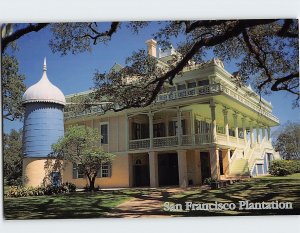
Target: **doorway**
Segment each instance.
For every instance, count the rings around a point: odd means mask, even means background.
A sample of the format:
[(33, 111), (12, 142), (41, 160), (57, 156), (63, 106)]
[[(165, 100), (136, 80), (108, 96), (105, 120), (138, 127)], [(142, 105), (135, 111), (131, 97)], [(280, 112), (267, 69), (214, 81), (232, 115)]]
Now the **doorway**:
[(179, 183), (178, 166), (178, 158), (176, 153), (168, 154), (162, 154), (158, 155), (158, 172), (159, 182), (159, 186), (176, 185), (180, 184)]
[(210, 178), (211, 177), (210, 160), (209, 153), (207, 152), (200, 152), (201, 169), (201, 173), (202, 175), (201, 180), (202, 178), (202, 184), (206, 178)]
[(133, 167), (133, 172), (134, 182), (133, 186), (136, 187), (146, 187), (150, 185), (149, 167), (148, 163), (146, 164), (140, 159), (136, 159), (134, 164)]

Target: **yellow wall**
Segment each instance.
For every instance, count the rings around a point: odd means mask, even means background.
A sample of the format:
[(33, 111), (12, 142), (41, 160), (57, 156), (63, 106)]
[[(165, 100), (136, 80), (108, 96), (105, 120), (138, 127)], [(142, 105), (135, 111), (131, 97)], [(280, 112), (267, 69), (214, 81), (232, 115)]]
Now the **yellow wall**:
[(48, 159), (42, 158), (43, 159), (37, 158), (24, 158), (23, 161), (23, 184), (26, 186), (30, 186), (34, 187), (41, 186), (43, 183), (44, 179), (46, 176), (45, 164), (47, 160)]
[[(96, 178), (95, 185), (95, 187), (99, 186), (100, 188), (117, 187), (129, 187), (129, 167), (128, 155), (119, 155), (114, 158), (112, 165), (112, 176), (110, 177), (100, 178)], [(86, 178), (73, 179), (73, 168), (72, 163), (68, 162), (65, 167), (63, 173), (63, 182), (70, 182), (74, 183), (77, 187), (78, 188), (84, 188), (88, 183), (88, 179)]]

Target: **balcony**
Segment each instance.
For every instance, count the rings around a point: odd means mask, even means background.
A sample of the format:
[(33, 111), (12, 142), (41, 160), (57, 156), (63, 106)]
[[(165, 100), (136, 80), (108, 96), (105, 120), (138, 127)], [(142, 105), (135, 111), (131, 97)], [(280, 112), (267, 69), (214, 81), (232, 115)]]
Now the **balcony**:
[[(207, 144), (211, 143), (211, 134), (207, 133), (208, 134), (201, 134), (187, 135), (177, 136), (159, 137), (153, 138), (153, 148), (177, 147), (180, 146), (193, 146)], [(129, 140), (129, 150), (136, 150), (151, 149), (151, 144), (150, 138), (145, 139)]]
[(160, 94), (157, 97), (156, 102), (161, 102), (184, 98), (188, 97), (204, 95), (211, 94), (218, 94), (223, 93), (235, 99), (241, 103), (254, 110), (260, 114), (265, 116), (277, 123), (279, 123), (279, 119), (273, 115), (263, 107), (261, 102), (258, 99), (257, 101), (249, 100), (249, 96), (248, 98), (232, 88), (222, 85), (219, 83), (215, 83), (217, 84), (212, 84), (204, 86), (200, 86), (192, 88), (181, 90), (168, 92)]
[(220, 93), (222, 90), (222, 85), (218, 83), (217, 84), (213, 84), (204, 86), (200, 86), (192, 88), (181, 90), (168, 92), (160, 94), (157, 97), (156, 102), (160, 102), (167, 101), (184, 98), (187, 97), (202, 95)]
[[(212, 94), (220, 94), (222, 93), (233, 98), (253, 110), (266, 117), (267, 117), (277, 123), (279, 123), (279, 119), (273, 115), (270, 111), (266, 110), (266, 108), (262, 106), (262, 102), (258, 100), (254, 100), (242, 95), (239, 91), (233, 89), (227, 86), (221, 85), (220, 83), (217, 83), (204, 86), (199, 86), (182, 90), (174, 91), (167, 92), (159, 94), (156, 99), (157, 103), (175, 100), (177, 99), (181, 99), (189, 97), (205, 95)], [(87, 116), (96, 114), (99, 115), (106, 114), (100, 106), (95, 106), (91, 108), (79, 113), (69, 111), (64, 113), (65, 119)]]

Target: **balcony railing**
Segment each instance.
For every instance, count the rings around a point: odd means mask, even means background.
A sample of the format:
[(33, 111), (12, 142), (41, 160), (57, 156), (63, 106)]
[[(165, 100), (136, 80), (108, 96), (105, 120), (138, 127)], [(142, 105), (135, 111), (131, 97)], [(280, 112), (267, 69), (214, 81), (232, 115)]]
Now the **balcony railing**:
[(278, 123), (279, 123), (279, 119), (273, 115), (258, 103), (251, 101), (246, 97), (239, 93), (235, 90), (226, 86), (219, 84), (221, 83), (217, 83), (215, 84), (211, 84), (209, 85), (196, 87), (182, 90), (168, 92), (160, 94), (157, 97), (156, 102), (161, 102), (188, 97), (195, 96), (210, 94), (222, 93), (222, 92), (226, 94), (244, 104), (252, 109), (269, 118)]
[[(224, 93), (233, 98), (244, 104), (248, 107), (269, 118), (278, 123), (279, 123), (279, 119), (273, 115), (262, 106), (258, 103), (253, 102), (246, 97), (241, 94), (237, 91), (227, 86), (224, 86), (219, 83), (215, 83), (217, 84), (212, 84), (204, 86), (200, 86), (183, 90), (173, 91), (168, 92), (159, 94), (156, 99), (156, 102), (162, 102), (189, 97), (196, 96), (211, 94), (217, 94)], [(91, 108), (79, 113), (69, 111), (64, 113), (65, 119), (71, 118), (85, 116), (93, 114), (105, 114), (101, 106), (95, 106)]]
[(158, 95), (157, 100), (155, 101), (159, 102), (166, 101), (183, 98), (193, 96), (201, 95), (218, 93), (222, 91), (222, 87), (221, 84), (217, 83), (218, 84), (214, 84), (192, 88), (181, 90), (163, 93)]
[(146, 139), (130, 140), (129, 144), (129, 148), (130, 150), (141, 149), (146, 149), (150, 148), (150, 139), (148, 138)]
[[(182, 135), (181, 137), (175, 136), (161, 137), (153, 138), (153, 148), (173, 147), (180, 146), (191, 146), (196, 145), (207, 144), (211, 142), (211, 135), (209, 134), (196, 134), (194, 135)], [(146, 139), (130, 140), (129, 143), (129, 149), (131, 150), (150, 149), (150, 139), (148, 138)]]

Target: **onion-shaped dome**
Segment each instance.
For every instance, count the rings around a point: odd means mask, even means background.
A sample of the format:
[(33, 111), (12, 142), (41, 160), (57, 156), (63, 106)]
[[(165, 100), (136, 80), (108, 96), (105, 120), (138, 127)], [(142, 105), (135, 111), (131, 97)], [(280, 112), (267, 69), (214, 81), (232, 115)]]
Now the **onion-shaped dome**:
[(61, 90), (51, 83), (48, 78), (46, 73), (47, 69), (46, 64), (46, 58), (44, 61), (43, 72), (43, 74), (41, 80), (27, 89), (23, 96), (23, 101), (22, 99), (23, 104), (35, 102), (46, 102), (55, 103), (63, 105), (67, 104), (66, 103), (65, 97)]

